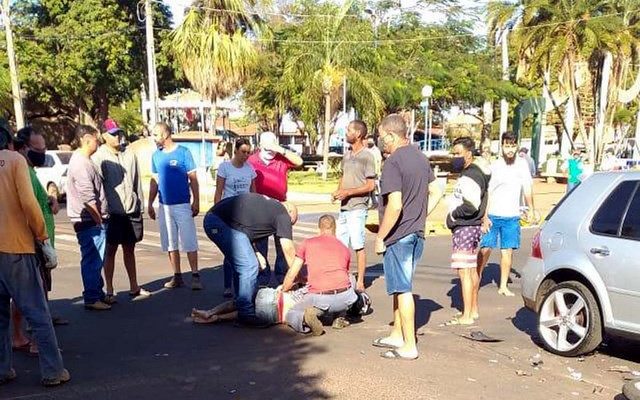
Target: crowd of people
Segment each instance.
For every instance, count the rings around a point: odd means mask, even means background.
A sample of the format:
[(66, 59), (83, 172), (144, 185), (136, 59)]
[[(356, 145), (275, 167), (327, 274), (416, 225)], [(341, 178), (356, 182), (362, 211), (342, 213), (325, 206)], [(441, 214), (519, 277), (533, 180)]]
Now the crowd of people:
[[(366, 251), (365, 224), (369, 210), (377, 206), (380, 218), (373, 251), (382, 255), (386, 290), (392, 300), (393, 326), (388, 335), (375, 339), (371, 345), (383, 348), (382, 358), (413, 360), (419, 357), (416, 345), (413, 276), (424, 249), (425, 221), (443, 194), (427, 157), (407, 139), (407, 125), (403, 117), (392, 113), (379, 123), (377, 147), (364, 121), (351, 121), (345, 137), (351, 148), (342, 158), (340, 180), (331, 198), (341, 206), (337, 218), (327, 213), (318, 219), (318, 234), (296, 245), (292, 232), (299, 215), (295, 205), (287, 201), (287, 171), (302, 165), (302, 157), (280, 146), (273, 132), (262, 133), (256, 151), (246, 139), (235, 141), (232, 156), (217, 165), (214, 203), (203, 219), (204, 232), (223, 254), (223, 297), (229, 299), (209, 310), (192, 309), (191, 316), (196, 324), (234, 320), (240, 326), (259, 328), (284, 323), (297, 332), (321, 335), (326, 324), (340, 330), (369, 312), (371, 303), (365, 291)], [(171, 290), (186, 285), (181, 271), (181, 252), (188, 254), (191, 290), (203, 290), (198, 263), (198, 241), (194, 217), (200, 213), (200, 190), (192, 153), (172, 140), (171, 127), (161, 122), (151, 129), (157, 148), (150, 161), (152, 174), (146, 206), (138, 158), (126, 145), (124, 132), (109, 118), (101, 131), (83, 124), (76, 128), (77, 150), (72, 154), (67, 173), (67, 213), (79, 242), (84, 308), (97, 312), (111, 309), (116, 302), (113, 280), (116, 254), (121, 246), (131, 299), (144, 299), (153, 295), (137, 281), (135, 248), (144, 236), (144, 212), (159, 225), (161, 248), (167, 253), (172, 276), (163, 286)], [(24, 349), (39, 354), (43, 385), (56, 386), (71, 379), (64, 366), (53, 327), (69, 321), (51, 316), (46, 297), (51, 288), (51, 269), (56, 267), (54, 214), (60, 210), (56, 199), (47, 195), (35, 176), (34, 168), (43, 165), (46, 148), (43, 136), (26, 127), (14, 137), (7, 126), (0, 126), (0, 235), (9, 238), (0, 243), (0, 384), (16, 378), (11, 365), (11, 349)], [(525, 158), (518, 156), (517, 139), (510, 132), (502, 136), (502, 157), (491, 164), (476, 156), (472, 138), (458, 138), (453, 144), (452, 170), (459, 175), (445, 222), (452, 231), (452, 267), (460, 278), (464, 308), (447, 323), (451, 325), (469, 325), (479, 317), (478, 298), (479, 282), (492, 248), (501, 248), (500, 295), (513, 296), (507, 286), (513, 251), (520, 246), (520, 207), (523, 194), (528, 210), (534, 212), (530, 167)], [(273, 237), (276, 255), (273, 267), (268, 263), (269, 238)], [(32, 330), (31, 339), (24, 332), (23, 316)], [(352, 251), (355, 255), (356, 275), (350, 273)]]

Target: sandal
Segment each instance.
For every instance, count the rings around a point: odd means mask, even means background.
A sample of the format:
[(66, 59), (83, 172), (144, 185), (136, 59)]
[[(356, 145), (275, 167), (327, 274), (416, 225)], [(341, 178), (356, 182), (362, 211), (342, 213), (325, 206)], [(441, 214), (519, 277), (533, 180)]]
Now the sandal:
[(404, 356), (397, 352), (397, 350), (393, 349), (394, 350), (389, 350), (380, 354), (381, 357), (387, 359), (391, 359), (409, 361), (415, 360), (418, 358), (418, 354), (414, 357), (410, 357)]
[(133, 292), (129, 292), (129, 295), (131, 299), (136, 299), (140, 298), (141, 299), (146, 298), (152, 296), (152, 293), (148, 291), (143, 288), (139, 288), (137, 291)]
[(110, 293), (106, 294), (102, 302), (109, 305), (113, 305), (113, 304), (117, 303), (117, 301), (114, 294), (108, 294)]
[(390, 349), (395, 349), (399, 347), (392, 344), (388, 343), (383, 340), (386, 338), (376, 338), (372, 343), (372, 344), (374, 347)]

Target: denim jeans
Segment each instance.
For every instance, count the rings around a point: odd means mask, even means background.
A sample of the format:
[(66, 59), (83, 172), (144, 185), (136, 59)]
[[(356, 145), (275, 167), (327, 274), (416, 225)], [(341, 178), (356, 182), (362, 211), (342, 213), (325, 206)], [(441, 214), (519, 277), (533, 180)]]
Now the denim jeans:
[(412, 292), (412, 282), (416, 266), (422, 257), (425, 239), (416, 233), (414, 233), (403, 237), (396, 242), (388, 246), (384, 255), (383, 262), (383, 267), (387, 290), (388, 295), (398, 293), (405, 293)]
[(81, 273), (84, 289), (83, 293), (84, 303), (88, 305), (104, 299), (105, 295), (103, 290), (104, 284), (102, 276), (102, 271), (105, 258), (106, 242), (106, 225), (101, 226), (94, 226), (83, 230), (76, 233), (77, 239), (80, 246), (81, 258)]
[(14, 300), (15, 304), (29, 324), (39, 350), (39, 358), (42, 379), (59, 378), (64, 367), (57, 340), (52, 323), (49, 308), (44, 295), (37, 259), (33, 254), (9, 254), (0, 252), (0, 377), (7, 376), (12, 366), (12, 347), (10, 327), (10, 299)]
[(253, 300), (256, 292), (258, 271), (258, 261), (248, 236), (244, 233), (234, 229), (229, 226), (217, 216), (211, 213), (207, 213), (204, 219), (204, 230), (207, 235), (218, 247), (224, 255), (225, 262), (233, 268), (233, 276), (234, 280), (236, 305), (239, 317), (247, 317), (256, 315)]
[[(276, 257), (274, 269), (277, 285), (282, 284), (288, 268), (278, 236), (274, 236), (275, 247), (276, 251)], [(267, 266), (264, 270), (259, 271), (258, 280), (258, 285), (263, 286), (269, 286), (271, 279), (271, 268), (267, 260)], [(255, 242), (256, 249), (262, 254), (266, 261), (268, 258), (268, 245), (269, 237), (262, 239)]]

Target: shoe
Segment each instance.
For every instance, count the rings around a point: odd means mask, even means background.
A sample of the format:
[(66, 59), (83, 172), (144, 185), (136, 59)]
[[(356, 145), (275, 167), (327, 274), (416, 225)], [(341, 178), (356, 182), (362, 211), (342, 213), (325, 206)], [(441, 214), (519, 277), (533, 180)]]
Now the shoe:
[(194, 290), (202, 290), (203, 288), (203, 286), (201, 282), (200, 277), (192, 277), (191, 284), (191, 289)]
[(85, 304), (85, 309), (90, 310), (97, 311), (101, 311), (110, 310), (112, 307), (108, 304), (102, 301), (96, 301), (95, 303), (89, 304)]
[(43, 386), (48, 387), (52, 387), (60, 385), (65, 383), (71, 380), (71, 377), (69, 372), (67, 369), (63, 369), (62, 373), (61, 374), (58, 378), (44, 378), (41, 382)]
[(350, 323), (346, 318), (342, 317), (338, 317), (336, 318), (335, 318), (332, 324), (332, 328), (335, 329), (342, 329), (347, 327), (350, 326)]
[(249, 328), (262, 329), (267, 328), (272, 325), (264, 321), (255, 316), (249, 316), (247, 317), (238, 317), (237, 322), (236, 320), (235, 326)]
[(323, 335), (324, 331), (322, 323), (318, 317), (318, 310), (313, 307), (308, 307), (310, 308), (305, 309), (303, 322), (311, 329), (312, 336), (318, 336)]
[(129, 295), (132, 300), (140, 300), (145, 299), (153, 295), (152, 294), (152, 293), (142, 288), (140, 288), (135, 292), (129, 292)]
[(116, 298), (115, 298), (114, 294), (107, 293), (102, 301), (104, 303), (110, 305), (116, 304), (117, 302)]
[(164, 285), (165, 288), (172, 289), (176, 288), (181, 287), (184, 285), (183, 279), (180, 277), (173, 276), (170, 281), (166, 282)]
[(17, 375), (14, 369), (12, 368), (11, 368), (8, 373), (8, 374), (2, 377), (0, 377), (0, 385), (5, 384), (11, 381), (16, 379)]

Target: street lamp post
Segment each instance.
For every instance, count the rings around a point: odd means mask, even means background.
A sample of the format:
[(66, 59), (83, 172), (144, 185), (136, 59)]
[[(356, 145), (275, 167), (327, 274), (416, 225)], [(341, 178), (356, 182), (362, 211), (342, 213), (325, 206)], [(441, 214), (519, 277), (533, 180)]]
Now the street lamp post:
[(423, 147), (423, 151), (431, 152), (431, 133), (429, 123), (429, 112), (430, 98), (433, 92), (433, 87), (427, 84), (428, 85), (423, 86), (421, 93), (424, 101), (420, 104), (424, 107), (425, 119), (425, 132), (424, 139), (425, 143)]

